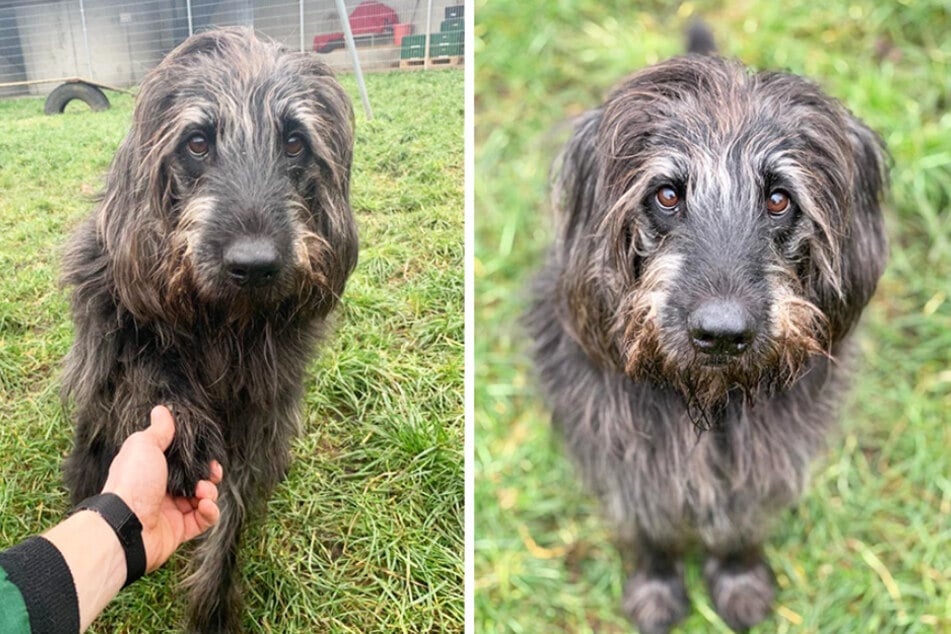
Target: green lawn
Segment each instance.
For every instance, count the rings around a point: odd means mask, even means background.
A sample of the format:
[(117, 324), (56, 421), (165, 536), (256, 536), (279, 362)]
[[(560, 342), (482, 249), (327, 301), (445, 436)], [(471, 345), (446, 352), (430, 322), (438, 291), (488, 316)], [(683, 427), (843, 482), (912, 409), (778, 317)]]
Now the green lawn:
[[(249, 532), (242, 554), (246, 576), (247, 628), (253, 632), (459, 632), (463, 622), (463, 72), (383, 73), (366, 77), (375, 118), (368, 122), (358, 107), (352, 201), (362, 233), (360, 262), (348, 286), (337, 330), (311, 368), (305, 406), (305, 434), (294, 444), (294, 466), (270, 502), (268, 519)], [(71, 426), (58, 401), (58, 372), (72, 335), (64, 292), (57, 287), (58, 253), (69, 230), (89, 211), (113, 153), (130, 122), (132, 99), (120, 94), (109, 111), (96, 114), (72, 105), (65, 116), (44, 117), (42, 99), (0, 100), (0, 468), (0, 544), (9, 545), (57, 522), (68, 508), (59, 467), (71, 441)], [(182, 613), (175, 587), (186, 553), (124, 593), (93, 627), (96, 632), (157, 632), (172, 628)], [(359, 106), (353, 77), (341, 78)]]
[[(768, 552), (779, 581), (778, 610), (756, 632), (891, 633), (951, 631), (951, 212), (951, 37), (951, 20), (944, 1), (885, 3), (863, 0), (719, 3), (705, 1), (676, 4), (586, 0), (523, 3), (476, 0), (476, 211), (475, 530), (476, 620), (479, 632), (630, 632), (618, 606), (624, 577), (595, 502), (582, 491), (548, 426), (548, 414), (534, 389), (524, 335), (516, 322), (525, 305), (525, 286), (552, 235), (545, 195), (548, 167), (570, 129), (567, 119), (597, 105), (618, 78), (683, 50), (683, 30), (691, 15), (702, 14), (716, 31), (722, 51), (759, 68), (783, 68), (814, 78), (886, 138), (894, 160), (888, 217), (891, 263), (866, 314), (861, 338), (864, 361), (845, 411), (843, 431), (816, 467), (811, 487), (799, 507), (782, 518)], [(679, 632), (727, 632), (726, 627), (713, 612), (694, 561), (687, 574), (694, 610)]]

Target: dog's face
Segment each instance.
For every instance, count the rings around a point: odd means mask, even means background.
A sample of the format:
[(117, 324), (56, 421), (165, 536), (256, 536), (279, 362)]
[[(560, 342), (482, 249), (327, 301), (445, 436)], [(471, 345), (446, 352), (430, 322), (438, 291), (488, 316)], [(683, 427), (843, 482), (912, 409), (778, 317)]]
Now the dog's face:
[[(351, 103), (329, 69), (313, 55), (288, 52), (273, 43), (259, 40), (248, 30), (232, 29), (201, 34), (188, 39), (146, 77), (137, 100), (133, 127), (113, 163), (101, 224), (119, 273), (155, 286), (155, 297), (131, 297), (132, 307), (144, 312), (177, 310), (190, 315), (193, 301), (215, 306), (239, 319), (290, 300), (296, 306), (311, 306), (324, 313), (336, 302), (356, 261), (357, 238), (348, 200), (353, 137)], [(147, 227), (125, 223), (123, 205), (152, 217)], [(148, 266), (160, 273), (140, 274)], [(136, 226), (132, 235), (124, 227)]]
[(736, 387), (748, 392), (795, 379), (811, 354), (826, 354), (850, 329), (872, 293), (884, 262), (884, 238), (878, 201), (885, 173), (880, 141), (841, 106), (803, 78), (779, 73), (751, 74), (741, 66), (715, 57), (677, 58), (643, 71), (615, 89), (601, 109), (586, 116), (566, 149), (555, 188), (555, 204), (562, 212), (562, 245), (565, 271), (561, 285), (566, 310), (561, 319), (594, 359), (611, 364), (637, 379), (649, 378), (672, 384), (700, 406), (710, 406)]

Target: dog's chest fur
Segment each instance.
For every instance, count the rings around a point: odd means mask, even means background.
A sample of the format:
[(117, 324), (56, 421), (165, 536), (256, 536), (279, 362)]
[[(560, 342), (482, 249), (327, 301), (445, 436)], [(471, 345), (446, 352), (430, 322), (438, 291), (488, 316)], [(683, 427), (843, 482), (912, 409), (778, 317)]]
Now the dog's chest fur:
[[(268, 411), (287, 398), (296, 399), (306, 363), (311, 357), (317, 336), (317, 324), (303, 319), (291, 322), (278, 315), (268, 318), (263, 315), (254, 322), (239, 329), (226, 321), (216, 323), (211, 320), (182, 327), (165, 324), (149, 326), (131, 325), (136, 335), (122, 338), (125, 348), (117, 359), (117, 380), (122, 383), (125, 373), (136, 372), (146, 358), (153, 358), (162, 369), (157, 375), (167, 377), (169, 384), (156, 390), (171, 395), (179, 394), (182, 386), (188, 386), (194, 397), (221, 415), (245, 415), (256, 410)], [(170, 337), (166, 331), (172, 329), (178, 332)]]
[(797, 499), (806, 485), (810, 461), (820, 449), (833, 417), (834, 402), (844, 371), (820, 357), (814, 361), (813, 368), (794, 384), (773, 395), (760, 395), (747, 402), (741, 397), (727, 405), (716, 429), (698, 433), (682, 395), (669, 387), (637, 382), (614, 370), (596, 367), (555, 320), (551, 320), (543, 332), (537, 334), (540, 381), (569, 449), (587, 483), (601, 497), (610, 518), (622, 526), (634, 521), (647, 533), (686, 543), (697, 541), (721, 543), (733, 534), (766, 531), (774, 514)]

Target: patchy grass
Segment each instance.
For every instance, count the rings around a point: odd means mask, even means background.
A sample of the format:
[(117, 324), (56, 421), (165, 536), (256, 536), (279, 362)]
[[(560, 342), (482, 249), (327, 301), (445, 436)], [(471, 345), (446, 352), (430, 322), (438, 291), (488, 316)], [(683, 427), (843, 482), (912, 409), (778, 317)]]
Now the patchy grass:
[[(367, 122), (358, 108), (352, 202), (360, 224), (362, 257), (348, 286), (337, 332), (312, 366), (304, 407), (305, 433), (295, 444), (292, 470), (271, 501), (267, 519), (249, 532), (242, 553), (248, 608), (245, 625), (251, 632), (449, 632), (462, 630), (463, 406), (463, 73), (456, 71), (378, 74), (366, 77), (376, 117)], [(113, 109), (96, 114), (80, 109), (55, 118), (42, 115), (43, 99), (0, 100), (0, 375), (0, 544), (12, 544), (61, 520), (67, 505), (59, 468), (71, 441), (71, 426), (58, 401), (58, 370), (73, 336), (64, 292), (57, 287), (58, 252), (68, 232), (88, 211), (114, 151), (129, 126), (132, 103), (128, 96), (113, 96)], [(179, 554), (162, 570), (125, 591), (93, 626), (97, 632), (162, 632), (181, 617), (174, 586), (187, 553)], [(353, 77), (341, 78), (359, 106)]]
[[(869, 1), (692, 3), (647, 2), (639, 11), (629, 2), (584, 0), (544, 3), (476, 1), (476, 376), (475, 399), (476, 461), (476, 621), (481, 632), (630, 632), (618, 606), (624, 577), (595, 502), (582, 491), (548, 428), (548, 414), (536, 395), (517, 317), (525, 307), (525, 286), (551, 237), (545, 197), (547, 169), (569, 130), (568, 118), (597, 105), (614, 83), (632, 71), (682, 51), (682, 32), (689, 18), (699, 13), (713, 25), (723, 51), (759, 68), (784, 68), (814, 78), (886, 138), (894, 159), (889, 215), (891, 262), (865, 318), (862, 342), (864, 361), (845, 415), (843, 432), (816, 467), (812, 485), (798, 508), (782, 517), (768, 552), (780, 582), (776, 612), (756, 632), (927, 632), (951, 630), (951, 328), (951, 120), (946, 108), (951, 88), (951, 20), (943, 2), (879, 3)], [(728, 632), (711, 607), (694, 564), (687, 575), (694, 607), (681, 632)]]

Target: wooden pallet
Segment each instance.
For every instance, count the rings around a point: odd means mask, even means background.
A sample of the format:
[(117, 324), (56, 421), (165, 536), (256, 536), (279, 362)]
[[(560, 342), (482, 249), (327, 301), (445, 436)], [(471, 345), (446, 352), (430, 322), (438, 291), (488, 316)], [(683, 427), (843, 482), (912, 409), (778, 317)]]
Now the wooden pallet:
[(400, 60), (400, 68), (412, 70), (436, 67), (442, 68), (447, 67), (458, 67), (464, 65), (464, 56), (458, 55), (456, 56), (449, 56), (431, 57), (428, 61), (424, 58), (404, 59)]
[(410, 69), (412, 70), (425, 68), (426, 64), (425, 58), (415, 58), (411, 59), (400, 59), (400, 69)]
[(430, 58), (430, 67), (458, 67), (464, 65), (464, 56), (460, 55), (453, 56), (448, 56), (434, 57)]

